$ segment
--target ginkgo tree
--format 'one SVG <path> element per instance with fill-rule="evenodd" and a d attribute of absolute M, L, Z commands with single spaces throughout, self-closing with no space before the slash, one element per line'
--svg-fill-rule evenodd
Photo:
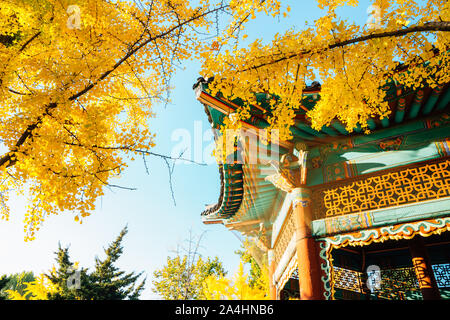
<path fill-rule="evenodd" d="M 341 6 L 358 4 L 358 0 L 317 0 L 325 15 L 314 21 L 314 26 L 276 36 L 269 45 L 257 39 L 247 48 L 239 48 L 239 41 L 246 22 L 261 12 L 275 16 L 286 15 L 289 9 L 281 0 L 198 0 L 195 5 L 186 0 L 5 0 L 0 2 L 0 135 L 2 150 L 0 157 L 0 215 L 4 220 L 9 218 L 8 200 L 12 189 L 29 198 L 24 225 L 27 240 L 33 239 L 45 216 L 66 211 L 76 212 L 75 220 L 80 222 L 91 213 L 99 196 L 103 194 L 105 187 L 119 187 L 111 181 L 126 168 L 128 158 L 153 155 L 154 136 L 147 120 L 153 116 L 152 105 L 165 100 L 171 76 L 179 64 L 190 59 L 204 60 L 202 76 L 215 78 L 209 86 L 213 94 L 219 92 L 228 98 L 238 97 L 249 103 L 256 103 L 254 92 L 266 92 L 273 96 L 271 115 L 268 120 L 272 129 L 279 129 L 279 139 L 291 139 L 289 128 L 294 122 L 295 109 L 299 108 L 300 94 L 309 82 L 319 79 L 321 83 L 320 101 L 307 114 L 313 128 L 319 130 L 336 118 L 342 121 L 349 132 L 358 125 L 367 130 L 367 120 L 372 117 L 385 117 L 390 113 L 381 86 L 390 78 L 405 86 L 416 87 L 425 84 L 433 88 L 449 82 L 449 59 L 450 3 L 446 0 L 377 0 L 373 1 L 375 16 L 368 25 L 357 25 L 339 17 L 335 11 Z M 234 115 L 234 120 L 248 117 L 248 107 L 244 106 Z M 225 25 L 216 22 L 224 16 Z"/>
<path fill-rule="evenodd" d="M 275 0 L 229 1 L 199 0 L 192 6 L 188 0 L 115 0 L 5 0 L 0 2 L 0 135 L 2 150 L 0 157 L 0 215 L 4 220 L 9 218 L 8 200 L 12 189 L 29 199 L 24 225 L 26 240 L 33 239 L 45 216 L 65 211 L 76 212 L 75 220 L 80 222 L 94 210 L 96 199 L 103 194 L 105 187 L 119 187 L 111 182 L 112 178 L 121 174 L 129 158 L 154 154 L 150 150 L 154 145 L 154 136 L 147 120 L 153 115 L 151 106 L 164 100 L 176 65 L 188 59 L 199 58 L 215 49 L 211 39 L 206 41 L 202 38 L 205 33 L 218 36 L 223 31 L 220 44 L 228 43 L 251 16 L 261 11 L 279 15 L 281 5 Z M 226 24 L 220 28 L 217 24 L 218 17 L 224 17 Z"/>
<path fill-rule="evenodd" d="M 268 270 L 266 266 L 263 266 L 260 275 L 252 281 L 244 269 L 244 264 L 242 260 L 237 271 L 232 278 L 230 278 L 223 276 L 212 275 L 206 278 L 203 284 L 204 294 L 206 300 L 266 300 L 270 299 L 269 290 L 269 283 Z"/>
<path fill-rule="evenodd" d="M 334 119 L 339 119 L 350 133 L 359 125 L 368 133 L 367 120 L 371 118 L 385 118 L 390 112 L 382 87 L 389 79 L 399 85 L 414 89 L 426 85 L 433 88 L 447 84 L 450 79 L 450 2 L 446 0 L 376 0 L 372 2 L 369 19 L 363 25 L 348 21 L 337 14 L 337 8 L 344 6 L 358 6 L 359 0 L 318 0 L 317 4 L 323 11 L 323 15 L 311 25 L 298 25 L 282 34 L 277 34 L 271 43 L 264 44 L 264 39 L 257 39 L 245 48 L 235 46 L 212 57 L 205 57 L 202 73 L 204 78 L 214 76 L 214 80 L 207 86 L 213 95 L 219 92 L 226 98 L 233 99 L 238 97 L 248 103 L 233 113 L 233 119 L 226 118 L 222 130 L 236 126 L 237 120 L 244 120 L 249 117 L 249 104 L 259 105 L 254 94 L 265 92 L 272 97 L 268 129 L 277 129 L 281 140 L 290 140 L 292 135 L 289 129 L 294 123 L 295 111 L 301 107 L 301 96 L 305 87 L 315 81 L 320 81 L 320 99 L 312 110 L 306 112 L 313 129 L 320 130 Z"/>

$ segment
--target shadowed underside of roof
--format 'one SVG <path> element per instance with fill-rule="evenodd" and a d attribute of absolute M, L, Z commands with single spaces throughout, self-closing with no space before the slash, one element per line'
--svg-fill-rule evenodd
<path fill-rule="evenodd" d="M 268 215 L 276 204 L 280 191 L 263 178 L 275 172 L 268 162 L 263 159 L 257 164 L 248 164 L 244 161 L 240 163 L 219 165 L 221 189 L 218 203 L 203 212 L 202 216 L 205 223 L 220 223 L 226 218 L 228 222 L 245 221 L 257 221 Z M 436 88 L 424 87 L 414 90 L 399 86 L 392 81 L 386 84 L 383 88 L 386 92 L 386 100 L 389 104 L 391 112 L 390 117 L 383 119 L 369 119 L 368 123 L 369 129 L 373 132 L 383 129 L 395 130 L 396 126 L 402 126 L 419 119 L 441 113 L 450 106 L 450 86 L 447 84 Z M 312 109 L 320 97 L 320 85 L 316 84 L 304 90 L 301 102 L 302 107 L 296 110 L 295 125 L 290 129 L 293 136 L 292 141 L 285 144 L 280 143 L 279 155 L 287 153 L 292 146 L 292 142 L 302 141 L 310 148 L 331 143 L 342 138 L 359 136 L 363 135 L 360 127 L 355 128 L 354 132 L 349 133 L 340 121 L 334 120 L 330 126 L 323 128 L 319 131 L 312 129 L 310 121 L 306 116 L 306 112 Z M 200 79 L 194 87 L 200 102 L 204 104 L 206 113 L 213 128 L 219 128 L 223 123 L 224 118 L 243 105 L 243 101 L 237 99 L 230 101 L 222 97 L 213 97 L 208 93 L 207 81 Z M 255 94 L 260 106 L 250 106 L 251 117 L 244 122 L 252 127 L 261 129 L 269 127 L 268 118 L 271 114 L 268 101 L 270 97 L 267 93 Z M 249 156 L 249 151 L 243 146 L 238 146 L 236 152 L 241 152 L 245 158 Z"/>

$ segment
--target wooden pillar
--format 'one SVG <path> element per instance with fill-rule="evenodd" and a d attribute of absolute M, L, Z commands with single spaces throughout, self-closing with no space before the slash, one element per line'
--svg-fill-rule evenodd
<path fill-rule="evenodd" d="M 312 219 L 310 195 L 310 191 L 306 188 L 296 188 L 291 191 L 294 195 L 293 206 L 293 211 L 296 221 L 296 235 L 298 271 L 300 291 L 300 300 L 319 300 L 323 299 L 323 286 L 319 276 L 321 276 L 317 244 L 311 235 L 311 225 Z"/>
<path fill-rule="evenodd" d="M 440 300 L 440 295 L 439 290 L 437 285 L 425 245 L 421 236 L 418 235 L 409 241 L 409 247 L 412 258 L 414 268 L 422 295 L 424 300 Z"/>
<path fill-rule="evenodd" d="M 277 298 L 276 286 L 275 285 L 273 281 L 273 277 L 275 270 L 275 263 L 273 260 L 273 249 L 271 249 L 268 254 L 269 258 L 269 295 L 271 300 L 276 300 Z"/>

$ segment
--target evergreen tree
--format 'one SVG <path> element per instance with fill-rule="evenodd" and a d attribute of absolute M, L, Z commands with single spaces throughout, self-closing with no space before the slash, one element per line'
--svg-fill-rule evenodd
<path fill-rule="evenodd" d="M 0 300 L 5 300 L 7 299 L 7 295 L 4 291 L 7 289 L 7 285 L 9 281 L 9 277 L 7 275 L 3 275 L 0 279 Z"/>
<path fill-rule="evenodd" d="M 135 285 L 137 280 L 142 274 L 142 272 L 138 274 L 122 271 L 114 265 L 123 252 L 123 248 L 121 242 L 128 231 L 126 226 L 112 244 L 105 250 L 106 256 L 103 261 L 96 257 L 95 265 L 95 269 L 92 273 L 88 273 L 88 269 L 82 268 L 78 270 L 75 263 L 70 260 L 68 248 L 59 248 L 56 254 L 57 268 L 54 268 L 47 276 L 53 284 L 56 284 L 59 288 L 57 292 L 48 295 L 48 299 L 53 300 L 122 300 L 126 299 L 135 300 L 139 297 L 141 292 L 144 288 L 145 283 L 145 279 L 136 287 Z M 70 281 L 75 275 L 79 278 L 79 287 Z"/>
<path fill-rule="evenodd" d="M 19 294 L 25 296 L 25 291 L 27 284 L 35 280 L 35 277 L 32 271 L 24 271 L 22 272 L 9 275 L 3 275 L 0 279 L 0 300 L 8 300 L 9 296 L 6 290 L 11 290 L 15 291 Z"/>
<path fill-rule="evenodd" d="M 89 276 L 91 284 L 91 290 L 92 298 L 96 300 L 110 300 L 137 299 L 144 288 L 146 278 L 135 288 L 135 283 L 142 273 L 136 274 L 134 272 L 128 273 L 119 270 L 114 264 L 116 262 L 123 252 L 123 248 L 121 245 L 123 238 L 128 231 L 126 226 L 121 232 L 114 242 L 113 241 L 105 251 L 106 257 L 103 261 L 96 257 L 95 271 Z"/>
<path fill-rule="evenodd" d="M 90 291 L 89 289 L 91 285 L 89 277 L 85 268 L 81 268 L 81 270 L 77 270 L 76 265 L 72 262 L 70 260 L 68 247 L 64 248 L 63 249 L 59 243 L 58 251 L 55 252 L 56 256 L 57 268 L 55 266 L 46 277 L 54 284 L 58 286 L 58 291 L 54 293 L 49 293 L 48 298 L 50 300 L 64 300 L 85 299 L 89 299 L 90 295 Z M 80 284 L 79 288 L 71 284 L 69 280 L 71 276 L 76 275 L 75 272 L 79 272 L 80 278 Z"/>

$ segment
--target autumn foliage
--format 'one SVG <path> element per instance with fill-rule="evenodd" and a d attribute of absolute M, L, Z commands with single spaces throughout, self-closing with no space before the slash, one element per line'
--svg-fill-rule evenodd
<path fill-rule="evenodd" d="M 434 88 L 448 83 L 450 79 L 450 2 L 446 0 L 415 1 L 411 0 L 373 0 L 371 16 L 365 25 L 355 24 L 338 16 L 336 11 L 340 6 L 358 6 L 359 0 L 317 0 L 319 6 L 325 14 L 311 25 L 300 26 L 277 35 L 270 43 L 263 44 L 263 39 L 257 39 L 246 48 L 225 51 L 206 60 L 202 72 L 205 77 L 214 75 L 214 81 L 208 85 L 213 94 L 221 93 L 225 98 L 232 99 L 239 97 L 250 104 L 259 105 L 254 94 L 264 92 L 272 96 L 269 120 L 270 129 L 278 129 L 282 140 L 290 140 L 292 135 L 289 129 L 294 123 L 295 111 L 303 107 L 300 98 L 305 87 L 315 81 L 321 82 L 320 99 L 314 108 L 306 113 L 313 129 L 320 130 L 334 119 L 339 119 L 350 133 L 359 125 L 368 133 L 367 120 L 371 118 L 385 118 L 390 113 L 383 88 L 387 81 L 393 81 L 397 84 L 414 89 L 424 85 Z M 232 128 L 233 123 L 249 118 L 248 104 L 237 111 L 233 120 L 225 119 L 224 129 Z"/>
<path fill-rule="evenodd" d="M 207 300 L 266 300 L 270 299 L 269 290 L 269 280 L 267 267 L 263 266 L 260 275 L 256 278 L 254 282 L 251 282 L 249 276 L 244 269 L 244 264 L 242 260 L 237 271 L 232 277 L 210 275 L 205 281 L 203 285 L 205 298 Z"/>
<path fill-rule="evenodd" d="M 150 129 L 148 120 L 153 116 L 152 105 L 164 101 L 176 64 L 211 51 L 211 41 L 201 41 L 200 36 L 215 26 L 217 15 L 227 14 L 226 35 L 233 35 L 247 19 L 247 14 L 272 7 L 274 1 L 250 1 L 243 7 L 236 1 L 220 1 L 211 5 L 208 0 L 201 0 L 197 7 L 184 0 L 151 1 L 63 0 L 6 0 L 0 2 L 0 138 L 4 148 L 0 157 L 0 215 L 4 220 L 9 218 L 8 200 L 12 189 L 28 199 L 28 209 L 24 224 L 26 241 L 32 239 L 46 216 L 66 211 L 72 212 L 76 221 L 81 222 L 95 207 L 95 202 L 104 192 L 105 187 L 119 187 L 111 183 L 111 179 L 120 175 L 126 167 L 127 160 L 137 156 L 146 156 L 154 145 L 154 135 Z"/>
<path fill-rule="evenodd" d="M 268 45 L 257 39 L 246 48 L 240 48 L 238 39 L 245 38 L 245 23 L 260 13 L 283 17 L 291 11 L 278 0 L 240 0 L 218 1 L 200 0 L 196 6 L 185 0 L 141 1 L 75 0 L 5 0 L 0 2 L 0 137 L 3 148 L 0 158 L 0 215 L 4 220 L 9 218 L 8 200 L 12 189 L 29 200 L 24 225 L 27 240 L 32 239 L 46 216 L 66 211 L 72 212 L 79 223 L 95 209 L 95 202 L 104 192 L 105 187 L 120 187 L 112 183 L 112 179 L 122 174 L 128 160 L 152 154 L 149 150 L 154 146 L 154 135 L 147 121 L 153 116 L 152 105 L 166 101 L 172 75 L 177 65 L 191 58 L 204 61 L 202 73 L 205 77 L 215 76 L 209 87 L 213 94 L 220 92 L 227 98 L 239 97 L 249 103 L 256 103 L 254 92 L 265 92 L 273 96 L 269 129 L 279 129 L 281 140 L 290 140 L 295 110 L 302 107 L 299 99 L 305 86 L 313 80 L 321 81 L 320 99 L 315 108 L 307 113 L 313 128 L 319 130 L 336 118 L 342 121 L 350 132 L 358 125 L 367 130 L 367 120 L 372 117 L 384 118 L 390 113 L 381 86 L 388 80 L 414 88 L 425 83 L 433 88 L 449 81 L 449 58 L 450 3 L 445 0 L 428 0 L 419 4 L 412 0 L 375 0 L 376 18 L 369 24 L 362 26 L 341 19 L 336 13 L 337 8 L 345 5 L 356 6 L 358 0 L 319 0 L 318 5 L 324 9 L 324 15 L 309 26 L 279 34 Z M 236 113 L 234 121 L 248 118 L 248 109 L 245 105 Z M 225 118 L 226 125 L 233 122 Z"/>

